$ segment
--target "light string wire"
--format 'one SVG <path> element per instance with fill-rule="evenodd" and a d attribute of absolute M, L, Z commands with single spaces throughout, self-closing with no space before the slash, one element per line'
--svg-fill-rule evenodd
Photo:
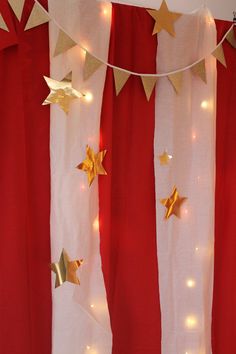
<path fill-rule="evenodd" d="M 38 0 L 34 0 L 37 4 L 54 23 L 57 27 L 61 30 L 69 37 L 84 51 L 99 61 L 103 64 L 110 68 L 124 72 L 131 75 L 143 77 L 164 77 L 173 75 L 179 73 L 183 72 L 192 68 L 204 60 L 208 57 L 210 57 L 214 51 L 218 49 L 223 43 L 228 35 L 236 24 L 236 23 L 233 23 L 222 39 L 210 54 L 183 68 L 165 73 L 153 74 L 139 73 L 131 71 L 125 69 L 111 64 L 105 61 L 99 57 L 93 54 L 82 45 L 78 42 L 73 39 L 68 33 L 55 19 L 51 17 L 48 11 L 40 4 Z"/>

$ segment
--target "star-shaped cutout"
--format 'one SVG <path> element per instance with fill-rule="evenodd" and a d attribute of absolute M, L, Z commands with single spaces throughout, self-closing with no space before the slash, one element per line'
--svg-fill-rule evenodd
<path fill-rule="evenodd" d="M 52 263 L 51 266 L 52 271 L 56 274 L 55 288 L 59 287 L 60 286 L 65 282 L 67 281 L 77 285 L 81 284 L 80 283 L 78 276 L 77 278 L 76 272 L 83 262 L 83 260 L 77 260 L 71 261 L 68 255 L 64 249 L 63 249 L 58 263 Z"/>
<path fill-rule="evenodd" d="M 81 163 L 77 166 L 77 168 L 86 172 L 88 177 L 89 187 L 92 183 L 94 179 L 97 175 L 107 175 L 107 173 L 104 168 L 102 164 L 102 163 L 107 151 L 106 150 L 96 153 L 88 146 L 87 145 L 86 152 L 86 159 Z"/>
<path fill-rule="evenodd" d="M 181 214 L 180 213 L 182 204 L 188 199 L 185 197 L 180 197 L 176 187 L 174 187 L 173 191 L 170 197 L 166 199 L 162 199 L 161 202 L 166 208 L 166 210 L 165 219 L 169 219 L 171 215 L 175 215 L 176 217 L 180 218 Z"/>
<path fill-rule="evenodd" d="M 153 35 L 160 32 L 162 30 L 166 30 L 170 35 L 175 36 L 175 32 L 174 25 L 175 22 L 182 14 L 169 11 L 167 4 L 165 0 L 163 0 L 163 1 L 159 9 L 160 10 L 147 10 L 150 15 L 154 18 L 155 22 L 154 28 L 153 31 Z"/>
<path fill-rule="evenodd" d="M 50 89 L 50 93 L 46 99 L 43 103 L 43 105 L 53 104 L 57 104 L 63 109 L 66 114 L 68 114 L 70 106 L 71 101 L 75 99 L 83 97 L 84 95 L 80 92 L 74 89 L 71 82 L 65 79 L 61 81 L 58 81 L 44 76 L 44 78 L 47 84 Z"/>
<path fill-rule="evenodd" d="M 158 157 L 161 165 L 168 165 L 170 160 L 173 158 L 171 154 L 170 156 L 166 151 L 166 149 L 161 156 L 160 154 Z"/>

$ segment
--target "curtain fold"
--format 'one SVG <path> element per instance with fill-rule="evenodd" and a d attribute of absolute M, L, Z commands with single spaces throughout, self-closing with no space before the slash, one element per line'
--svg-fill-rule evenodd
<path fill-rule="evenodd" d="M 155 354 L 160 353 L 161 341 L 161 327 L 156 250 L 155 205 L 153 150 L 155 105 L 154 93 L 148 103 L 139 77 L 130 77 L 118 97 L 116 97 L 112 70 L 108 68 L 104 92 L 101 119 L 101 132 L 100 149 L 107 149 L 107 156 L 104 164 L 108 174 L 106 178 L 100 177 L 99 182 L 100 224 L 102 260 L 108 299 L 113 335 L 113 354 Z M 112 26 L 110 39 L 109 62 L 120 67 L 139 72 L 156 73 L 157 36 L 152 36 L 153 21 L 144 8 L 113 4 Z"/>
<path fill-rule="evenodd" d="M 231 354 L 236 352 L 236 344 L 235 340 L 236 334 L 235 318 L 236 312 L 236 259 L 235 254 L 236 244 L 235 229 L 236 209 L 235 205 L 236 191 L 236 161 L 235 157 L 236 141 L 236 124 L 235 103 L 236 81 L 236 50 L 226 40 L 223 45 L 227 64 L 227 70 L 219 62 L 217 67 L 218 77 L 217 102 L 217 128 L 216 151 L 216 179 L 215 202 L 215 262 L 214 285 L 213 310 L 212 321 L 212 338 L 213 354 Z M 218 20 L 216 22 L 219 42 L 233 23 Z M 236 29 L 234 32 L 236 37 Z"/>
<path fill-rule="evenodd" d="M 51 295 L 50 250 L 49 216 L 50 212 L 50 176 L 49 153 L 49 108 L 40 106 L 48 91 L 41 75 L 48 75 L 49 69 L 48 26 L 44 25 L 24 33 L 24 27 L 35 1 L 27 0 L 25 4 L 23 15 L 20 24 L 6 2 L 0 4 L 1 12 L 11 32 L 4 33 L 1 29 L 0 47 L 5 49 L 0 52 L 1 101 L 0 110 L 0 170 L 0 193 L 1 197 L 0 210 L 0 235 L 1 240 L 0 257 L 0 266 L 3 271 L 0 288 L 0 314 L 2 324 L 0 334 L 1 352 L 19 354 L 51 354 Z"/>

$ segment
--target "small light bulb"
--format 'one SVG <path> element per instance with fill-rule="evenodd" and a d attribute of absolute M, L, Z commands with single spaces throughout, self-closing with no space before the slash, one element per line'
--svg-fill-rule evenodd
<path fill-rule="evenodd" d="M 196 136 L 197 137 L 195 132 L 193 132 L 192 135 L 192 140 L 195 141 L 196 140 Z"/>
<path fill-rule="evenodd" d="M 199 250 L 198 246 L 197 248 L 196 246 L 195 251 L 198 252 Z"/>
<path fill-rule="evenodd" d="M 87 187 L 83 184 L 81 184 L 80 188 L 81 190 L 85 190 L 86 188 Z"/>
<path fill-rule="evenodd" d="M 110 4 L 103 4 L 102 9 L 102 14 L 105 18 L 109 18 L 111 15 L 111 8 Z"/>
<path fill-rule="evenodd" d="M 90 307 L 93 308 L 96 306 L 93 304 L 91 304 Z"/>
<path fill-rule="evenodd" d="M 188 213 L 188 209 L 185 208 L 184 210 L 184 214 L 187 215 Z"/>
<path fill-rule="evenodd" d="M 86 347 L 87 350 L 90 350 L 91 348 L 88 344 Z"/>
<path fill-rule="evenodd" d="M 196 317 L 191 315 L 192 316 L 188 316 L 185 320 L 185 326 L 189 329 L 193 329 L 197 327 L 197 319 Z"/>
<path fill-rule="evenodd" d="M 208 101 L 204 100 L 203 102 L 202 100 L 201 107 L 201 108 L 206 109 L 210 106 L 209 105 Z"/>
<path fill-rule="evenodd" d="M 98 231 L 99 229 L 99 219 L 97 216 L 93 223 L 93 227 L 94 231 Z"/>
<path fill-rule="evenodd" d="M 194 288 L 196 284 L 195 280 L 193 279 L 187 279 L 186 283 L 187 287 L 192 288 Z"/>
<path fill-rule="evenodd" d="M 84 98 L 87 102 L 91 102 L 93 100 L 93 96 L 91 92 L 87 92 L 86 94 L 85 92 Z"/>

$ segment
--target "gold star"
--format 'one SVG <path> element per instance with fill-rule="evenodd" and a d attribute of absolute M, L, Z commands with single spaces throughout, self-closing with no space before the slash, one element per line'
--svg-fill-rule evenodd
<path fill-rule="evenodd" d="M 163 154 L 158 156 L 160 161 L 160 164 L 163 165 L 168 165 L 170 160 L 173 158 L 172 155 L 167 155 L 169 154 L 165 151 L 164 150 Z"/>
<path fill-rule="evenodd" d="M 153 35 L 160 32 L 162 30 L 166 30 L 170 35 L 175 36 L 174 23 L 182 14 L 169 11 L 167 4 L 165 0 L 163 0 L 159 10 L 147 10 L 149 14 L 153 17 L 155 21 L 155 25 L 153 31 Z"/>
<path fill-rule="evenodd" d="M 48 86 L 50 89 L 50 93 L 46 99 L 43 103 L 43 105 L 46 105 L 54 103 L 58 104 L 64 111 L 67 114 L 69 111 L 71 101 L 75 99 L 83 97 L 84 95 L 73 88 L 72 85 L 71 81 L 69 81 L 65 79 L 61 81 L 54 80 L 50 78 L 44 76 L 45 81 L 46 81 Z"/>
<path fill-rule="evenodd" d="M 86 172 L 88 177 L 89 187 L 92 183 L 94 179 L 97 175 L 107 175 L 107 174 L 102 164 L 102 162 L 105 156 L 107 151 L 105 150 L 102 151 L 95 154 L 93 150 L 88 146 L 87 145 L 86 152 L 86 159 L 76 167 Z"/>
<path fill-rule="evenodd" d="M 52 271 L 56 274 L 55 288 L 59 287 L 60 286 L 65 282 L 67 281 L 78 285 L 80 284 L 79 278 L 77 277 L 76 272 L 83 262 L 83 260 L 79 260 L 71 261 L 68 255 L 64 249 L 63 249 L 58 263 L 52 263 L 51 266 Z"/>
<path fill-rule="evenodd" d="M 162 204 L 167 208 L 165 216 L 165 219 L 169 219 L 171 215 L 174 215 L 180 218 L 180 213 L 181 205 L 188 199 L 185 197 L 180 197 L 176 187 L 174 187 L 173 191 L 170 197 L 166 199 L 162 199 L 161 201 L 161 205 Z"/>

